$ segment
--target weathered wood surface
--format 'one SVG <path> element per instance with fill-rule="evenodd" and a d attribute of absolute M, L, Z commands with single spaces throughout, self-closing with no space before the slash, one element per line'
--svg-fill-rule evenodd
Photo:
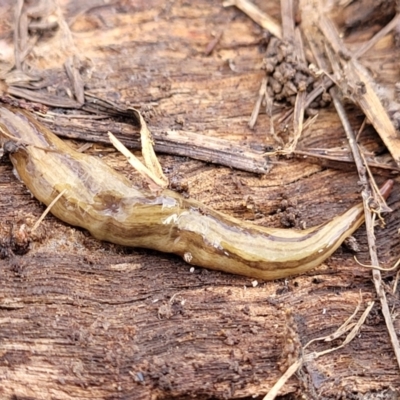
<path fill-rule="evenodd" d="M 27 253 L 19 255 L 24 244 L 24 223 L 31 227 L 44 209 L 14 177 L 10 163 L 4 159 L 0 162 L 0 235 L 4 258 L 0 260 L 0 397 L 6 399 L 88 399 L 239 398 L 264 395 L 292 361 L 289 340 L 298 340 L 303 345 L 312 339 L 332 333 L 352 314 L 362 296 L 363 306 L 375 296 L 370 271 L 357 265 L 351 252 L 343 247 L 321 267 L 303 276 L 275 282 L 260 282 L 254 287 L 254 280 L 189 266 L 176 257 L 149 251 L 124 248 L 94 240 L 86 232 L 67 226 L 50 216 L 44 220 Z M 274 143 L 268 136 L 269 120 L 265 114 L 261 115 L 253 131 L 247 125 L 263 74 L 260 69 L 263 47 L 263 31 L 235 8 L 223 9 L 220 2 L 203 0 L 165 2 L 160 0 L 104 2 L 59 1 L 71 28 L 79 55 L 89 60 L 85 82 L 88 90 L 118 103 L 150 106 L 149 127 L 156 133 L 175 130 L 185 130 L 259 149 Z M 280 208 L 283 199 L 296 200 L 295 208 L 309 226 L 323 222 L 359 201 L 356 172 L 330 169 L 298 159 L 276 160 L 271 173 L 261 176 L 175 156 L 161 156 L 160 160 L 169 176 L 188 188 L 188 194 L 221 211 L 260 224 L 279 226 L 286 215 Z M 310 398 L 361 398 L 362 393 L 378 391 L 388 394 L 400 388 L 400 377 L 378 302 L 357 338 L 342 349 L 305 364 L 300 375 L 291 379 L 280 393 L 304 394 Z M 339 147 L 345 140 L 338 119 L 332 110 L 324 110 L 302 140 L 303 147 Z M 397 187 L 388 202 L 395 212 L 387 217 L 387 229 L 376 229 L 380 256 L 386 267 L 398 257 L 400 246 L 397 229 L 400 196 Z M 41 68 L 60 68 L 64 53 L 56 47 L 60 38 L 50 36 L 37 44 L 31 64 Z M 90 151 L 130 176 L 132 171 L 112 148 L 95 145 Z M 390 295 L 395 272 L 383 274 L 396 329 L 400 329 L 397 316 L 399 304 L 398 294 Z M 12 51 L 12 26 L 0 26 L 0 41 L 5 59 Z M 362 227 L 355 235 L 361 247 L 360 260 L 368 260 L 365 232 Z M 382 148 L 372 128 L 368 128 L 363 141 L 373 149 Z M 0 13 L 11 21 L 13 1 L 0 2 Z M 279 3 L 257 4 L 279 20 Z M 127 122 L 109 122 L 117 133 L 125 127 L 133 135 L 138 131 Z M 223 34 L 211 56 L 204 55 L 206 47 L 221 30 Z M 349 114 L 355 130 L 364 119 L 356 109 Z M 85 121 L 80 129 L 90 133 L 100 128 L 92 121 Z M 340 344 L 339 340 L 333 343 L 317 344 L 311 349 L 318 351 Z M 51 126 L 60 134 L 68 135 L 68 126 Z"/>

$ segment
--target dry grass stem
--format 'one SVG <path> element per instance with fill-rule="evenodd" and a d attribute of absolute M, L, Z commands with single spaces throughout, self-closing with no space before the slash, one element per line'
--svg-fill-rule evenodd
<path fill-rule="evenodd" d="M 39 227 L 41 223 L 59 199 L 64 195 L 67 190 L 68 189 L 65 189 L 61 191 L 49 205 L 42 214 L 38 220 L 37 220 L 32 229 L 31 232 L 33 232 Z"/>
<path fill-rule="evenodd" d="M 289 151 L 293 152 L 296 148 L 299 140 L 303 131 L 304 113 L 306 108 L 307 96 L 307 91 L 299 91 L 297 94 L 295 103 L 294 107 L 293 118 L 293 137 L 289 145 Z M 293 40 L 295 44 L 295 49 L 297 58 L 305 63 L 306 62 L 304 49 L 300 31 L 297 28 L 293 33 Z M 293 25 L 294 27 L 294 20 Z"/>
<path fill-rule="evenodd" d="M 267 85 L 267 79 L 265 76 L 262 81 L 260 87 L 257 100 L 254 106 L 248 125 L 251 129 L 255 126 L 260 110 L 262 103 L 265 98 L 267 91 L 266 89 Z"/>
<path fill-rule="evenodd" d="M 375 303 L 374 301 L 370 301 L 366 309 L 356 324 L 346 326 L 343 330 L 342 326 L 338 329 L 343 333 L 348 331 L 350 326 L 352 326 L 350 333 L 346 337 L 342 344 L 334 348 L 328 349 L 324 351 L 319 352 L 315 352 L 309 353 L 304 356 L 305 361 L 309 361 L 309 360 L 318 358 L 322 356 L 338 350 L 342 348 L 352 341 L 355 338 L 368 315 L 373 307 Z"/>
<path fill-rule="evenodd" d="M 376 244 L 375 240 L 373 219 L 369 210 L 369 200 L 371 197 L 366 175 L 366 168 L 363 162 L 355 137 L 348 120 L 342 104 L 337 93 L 337 88 L 333 88 L 330 90 L 334 103 L 335 107 L 341 120 L 347 136 L 349 144 L 353 154 L 360 179 L 360 181 L 364 188 L 362 194 L 365 212 L 365 222 L 367 234 L 369 249 L 372 265 L 379 265 L 379 262 L 376 251 Z M 382 283 L 380 271 L 375 268 L 372 272 L 375 288 L 381 302 L 382 312 L 384 316 L 386 324 L 399 367 L 400 367 L 400 348 L 398 339 L 394 327 L 389 308 L 387 303 L 386 296 Z"/>
<path fill-rule="evenodd" d="M 318 61 L 320 67 L 328 72 L 332 68 L 337 82 L 343 93 L 350 96 L 362 109 L 388 148 L 399 167 L 400 161 L 400 140 L 390 119 L 376 92 L 374 83 L 364 67 L 354 59 L 343 44 L 335 27 L 322 10 L 317 0 L 303 0 L 300 4 L 303 15 L 304 29 L 314 56 Z M 330 88 L 330 93 L 346 134 L 355 162 L 363 190 L 362 194 L 365 211 L 366 227 L 371 260 L 371 265 L 379 265 L 376 249 L 373 221 L 369 208 L 369 202 L 371 195 L 366 174 L 367 168 L 364 162 L 340 98 L 337 88 Z M 381 302 L 382 310 L 399 367 L 400 365 L 400 349 L 398 339 L 393 324 L 382 284 L 379 270 L 373 269 L 372 274 L 376 291 Z"/>
<path fill-rule="evenodd" d="M 295 149 L 291 154 L 304 158 L 313 158 L 327 161 L 329 166 L 329 161 L 350 164 L 354 164 L 354 159 L 349 151 L 341 149 L 336 149 L 332 148 L 330 149 L 310 148 L 307 150 L 299 149 Z M 391 171 L 396 171 L 400 172 L 400 168 L 396 166 L 390 164 L 386 164 L 375 161 L 371 159 L 366 159 L 366 164 L 369 168 L 373 168 Z"/>
<path fill-rule="evenodd" d="M 235 6 L 245 13 L 246 15 L 263 28 L 267 30 L 273 35 L 278 38 L 282 39 L 282 30 L 280 24 L 276 20 L 260 10 L 253 4 L 247 0 L 228 0 L 223 2 L 223 7 Z"/>
<path fill-rule="evenodd" d="M 386 26 L 377 33 L 367 42 L 359 48 L 356 52 L 354 56 L 355 58 L 359 58 L 360 57 L 370 49 L 381 39 L 392 31 L 400 22 L 400 14 L 398 13 Z"/>
<path fill-rule="evenodd" d="M 392 271 L 396 269 L 397 269 L 400 264 L 400 258 L 392 267 L 388 268 L 383 268 L 377 265 L 370 265 L 364 264 L 359 261 L 355 255 L 354 257 L 355 261 L 361 266 L 368 268 L 375 269 L 376 269 L 380 271 Z"/>
<path fill-rule="evenodd" d="M 395 128 L 386 111 L 375 89 L 375 83 L 367 71 L 349 52 L 342 42 L 336 29 L 331 21 L 325 15 L 321 15 L 318 23 L 321 31 L 325 37 L 325 42 L 334 52 L 333 56 L 336 60 L 340 60 L 341 65 L 336 67 L 334 71 L 336 75 L 340 79 L 342 88 L 345 88 L 344 93 L 348 94 L 362 109 L 368 119 L 374 127 L 387 147 L 394 159 L 397 165 L 400 166 L 400 138 L 397 134 Z"/>
<path fill-rule="evenodd" d="M 400 276 L 400 268 L 397 272 L 393 286 L 392 293 L 393 294 L 395 294 L 397 290 L 398 283 Z"/>
<path fill-rule="evenodd" d="M 293 0 L 281 0 L 280 5 L 281 3 L 281 8 L 282 30 L 282 35 L 284 40 L 294 43 L 295 39 L 295 26 L 294 19 L 293 4 Z"/>
<path fill-rule="evenodd" d="M 316 338 L 311 340 L 303 347 L 303 351 L 313 343 L 319 341 L 323 341 L 327 342 L 332 341 L 338 338 L 349 331 L 350 330 L 357 324 L 351 321 L 354 319 L 358 312 L 361 306 L 362 298 L 361 298 L 354 312 L 334 333 L 327 336 Z"/>
<path fill-rule="evenodd" d="M 291 376 L 293 376 L 296 372 L 301 366 L 303 362 L 302 358 L 298 360 L 290 366 L 274 385 L 263 399 L 264 400 L 271 400 L 275 399 L 278 394 L 279 390 L 281 389 Z"/>
<path fill-rule="evenodd" d="M 164 181 L 160 179 L 155 175 L 135 156 L 110 132 L 108 132 L 109 137 L 110 141 L 118 151 L 119 151 L 126 157 L 128 161 L 135 170 L 149 183 L 152 188 L 163 188 L 167 186 Z"/>
<path fill-rule="evenodd" d="M 141 139 L 142 153 L 146 166 L 151 173 L 156 179 L 157 181 L 162 183 L 162 187 L 168 186 L 168 178 L 164 174 L 161 166 L 155 153 L 153 145 L 154 145 L 153 139 L 145 121 L 140 112 L 135 109 L 131 109 L 139 120 L 140 124 L 140 131 Z"/>
<path fill-rule="evenodd" d="M 79 71 L 79 61 L 76 56 L 72 56 L 68 57 L 64 64 L 65 69 L 68 77 L 71 83 L 72 88 L 76 99 L 81 106 L 85 103 L 84 92 L 84 84 L 83 80 Z"/>

